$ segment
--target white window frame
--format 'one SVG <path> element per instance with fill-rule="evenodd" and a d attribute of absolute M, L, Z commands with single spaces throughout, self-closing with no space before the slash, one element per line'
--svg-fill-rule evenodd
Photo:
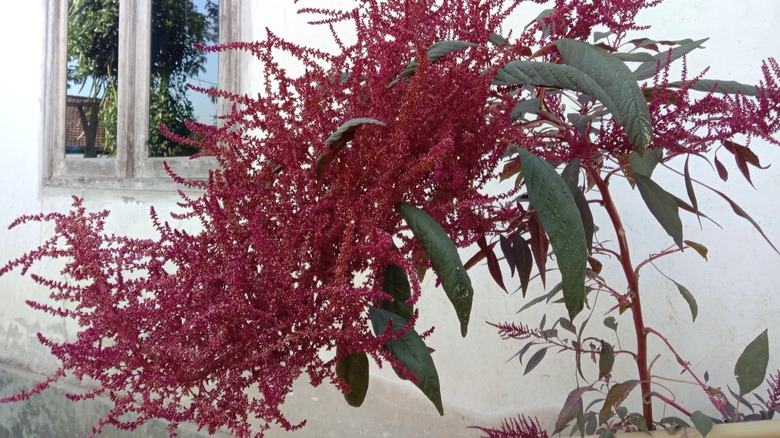
<path fill-rule="evenodd" d="M 164 162 L 180 176 L 190 179 L 203 179 L 218 165 L 214 157 L 148 157 L 150 74 L 151 0 L 124 0 L 120 1 L 117 115 L 117 146 L 115 157 L 102 158 L 66 159 L 65 154 L 68 8 L 67 0 L 47 0 L 47 18 L 46 56 L 43 113 L 44 117 L 43 138 L 44 144 L 43 173 L 44 185 L 51 187 L 107 188 L 124 189 L 174 189 L 176 186 L 165 171 Z M 219 33 L 220 43 L 240 41 L 240 0 L 220 0 Z M 240 56 L 234 51 L 226 51 L 219 54 L 218 88 L 226 90 L 240 91 L 238 61 Z M 217 112 L 220 116 L 229 110 L 229 102 L 218 98 Z"/>

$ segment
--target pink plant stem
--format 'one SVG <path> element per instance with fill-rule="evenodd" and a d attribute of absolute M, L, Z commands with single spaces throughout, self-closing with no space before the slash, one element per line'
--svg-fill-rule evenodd
<path fill-rule="evenodd" d="M 652 385 L 647 356 L 647 334 L 644 323 L 639 292 L 638 279 L 630 258 L 630 252 L 625 231 L 606 183 L 602 177 L 598 168 L 587 166 L 586 168 L 597 187 L 602 197 L 602 203 L 608 214 L 615 230 L 619 246 L 619 258 L 628 286 L 628 292 L 631 302 L 630 306 L 634 325 L 637 343 L 637 353 L 635 357 L 636 361 L 643 403 L 643 415 L 649 430 L 654 430 L 652 404 L 650 398 L 652 392 Z"/>
<path fill-rule="evenodd" d="M 729 414 L 723 405 L 711 392 L 705 383 L 701 381 L 697 375 L 692 370 L 687 363 L 676 351 L 670 343 L 667 338 L 657 331 L 647 326 L 645 330 L 648 334 L 652 333 L 664 342 L 672 353 L 674 354 L 679 364 L 688 372 L 707 395 L 711 402 L 724 418 L 728 418 Z"/>
<path fill-rule="evenodd" d="M 658 398 L 679 411 L 690 418 L 691 412 L 682 407 L 678 403 L 671 399 L 655 391 L 648 394 L 652 397 Z"/>

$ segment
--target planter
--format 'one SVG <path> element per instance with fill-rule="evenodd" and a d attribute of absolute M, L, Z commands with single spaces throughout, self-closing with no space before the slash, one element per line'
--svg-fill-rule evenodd
<path fill-rule="evenodd" d="M 715 425 L 712 429 L 706 436 L 706 438 L 776 438 L 780 437 L 780 421 L 774 420 L 767 420 L 765 421 L 759 421 L 732 423 Z M 639 432 L 617 433 L 616 438 L 638 438 L 642 437 L 665 438 L 702 438 L 702 436 L 695 428 L 683 428 L 673 433 L 669 433 L 664 430 L 659 430 L 648 433 L 646 432 Z M 593 435 L 586 438 L 598 438 L 598 435 Z"/>

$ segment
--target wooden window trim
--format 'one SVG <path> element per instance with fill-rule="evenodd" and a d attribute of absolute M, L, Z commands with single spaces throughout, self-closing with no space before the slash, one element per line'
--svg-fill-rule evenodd
<path fill-rule="evenodd" d="M 44 144 L 43 173 L 44 187 L 58 187 L 156 190 L 176 189 L 176 185 L 167 174 L 164 162 L 180 176 L 191 179 L 204 179 L 217 165 L 215 158 L 168 157 L 164 158 L 148 157 L 148 140 L 150 55 L 151 0 L 125 0 L 120 2 L 119 45 L 119 68 L 117 122 L 117 151 L 115 157 L 94 159 L 66 159 L 64 146 L 67 85 L 67 0 L 47 0 L 46 54 L 43 113 L 43 140 Z M 220 43 L 240 40 L 240 0 L 220 0 Z M 220 89 L 239 90 L 239 55 L 233 51 L 220 53 L 218 80 Z M 219 99 L 218 114 L 224 114 L 228 109 L 229 103 Z"/>

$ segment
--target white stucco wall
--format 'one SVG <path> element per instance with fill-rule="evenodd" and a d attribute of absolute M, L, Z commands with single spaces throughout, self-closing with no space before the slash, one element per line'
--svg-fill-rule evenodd
<path fill-rule="evenodd" d="M 501 418 L 519 413 L 537 415 L 549 428 L 575 379 L 570 357 L 550 354 L 541 367 L 523 378 L 523 368 L 515 361 L 505 364 L 521 344 L 499 340 L 494 330 L 483 321 L 519 321 L 536 326 L 545 307 L 539 306 L 516 317 L 515 313 L 524 303 L 519 294 L 507 295 L 495 286 L 483 266 L 472 273 L 476 291 L 469 337 L 461 340 L 448 302 L 428 277 L 421 305 L 421 327 L 437 326 L 430 340 L 441 381 L 446 416 L 440 417 L 411 384 L 397 381 L 392 372 L 372 370 L 371 388 L 363 408 L 349 408 L 333 387 L 310 388 L 305 381 L 298 384 L 287 409 L 292 420 L 309 418 L 309 427 L 291 436 L 478 436 L 464 426 L 496 424 Z M 686 217 L 686 238 L 705 244 L 710 249 L 708 263 L 691 251 L 658 263 L 660 268 L 696 294 L 701 313 L 695 325 L 673 284 L 648 268 L 642 278 L 648 324 L 661 329 L 700 373 L 708 369 L 714 384 L 735 388 L 731 370 L 741 349 L 766 327 L 770 329 L 770 370 L 780 369 L 780 301 L 775 290 L 780 278 L 780 259 L 747 222 L 734 216 L 726 204 L 699 189 L 701 208 L 723 226 L 722 230 L 706 222 L 702 231 L 694 219 Z M 110 229 L 137 235 L 149 234 L 148 208 L 154 204 L 162 215 L 174 208 L 176 197 L 173 193 L 53 189 L 42 187 L 42 127 L 44 16 L 43 1 L 5 2 L 0 19 L 0 39 L 3 43 L 3 67 L 0 71 L 0 226 L 0 264 L 37 244 L 48 235 L 42 226 L 32 225 L 10 232 L 4 227 L 20 214 L 66 209 L 73 194 L 85 197 L 89 209 L 111 209 Z M 743 2 L 724 0 L 668 0 L 664 5 L 640 15 L 640 23 L 653 23 L 657 26 L 641 35 L 669 39 L 710 37 L 706 50 L 695 52 L 687 64 L 693 74 L 710 64 L 709 78 L 728 78 L 754 84 L 759 78 L 761 58 L 780 55 L 780 2 L 769 0 Z M 67 334 L 66 325 L 25 307 L 24 299 L 43 299 L 48 293 L 35 288 L 29 280 L 10 275 L 0 278 L 0 361 L 45 373 L 54 369 L 51 359 L 35 338 L 36 331 Z M 726 190 L 752 215 L 773 241 L 780 245 L 780 203 L 775 192 L 780 185 L 780 152 L 773 146 L 753 144 L 763 163 L 775 163 L 769 170 L 752 172 L 757 191 L 744 182 L 733 164 L 728 162 L 731 178 Z M 268 26 L 282 36 L 292 35 L 295 41 L 321 40 L 321 36 L 301 31 L 302 19 L 295 15 L 292 3 L 273 0 L 246 1 L 250 12 L 242 20 L 256 23 L 256 30 Z M 622 193 L 638 201 L 623 212 L 630 233 L 639 233 L 633 258 L 658 250 L 658 238 L 665 235 L 641 203 L 639 193 Z M 710 409 L 704 397 L 694 390 L 679 393 L 681 401 L 694 409 Z M 680 375 L 675 361 L 661 359 L 669 377 Z M 671 179 L 666 188 L 684 196 L 681 179 Z M 553 306 L 549 322 L 562 315 L 561 309 Z M 254 82 L 252 70 L 244 69 L 245 83 Z M 624 329 L 630 324 L 627 314 L 617 318 Z M 529 298 L 543 293 L 539 284 L 529 292 Z M 626 330 L 620 340 L 630 344 L 631 330 Z M 714 176 L 705 163 L 695 169 Z M 725 187 L 714 177 L 708 179 L 717 188 Z M 533 11 L 523 18 L 525 22 L 536 15 Z M 516 288 L 516 279 L 504 279 Z"/>

